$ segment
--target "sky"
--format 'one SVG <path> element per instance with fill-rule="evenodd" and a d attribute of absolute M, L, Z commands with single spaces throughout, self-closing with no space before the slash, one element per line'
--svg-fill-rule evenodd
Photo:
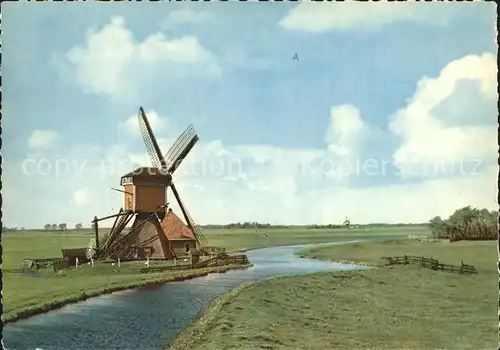
<path fill-rule="evenodd" d="M 110 188 L 119 188 L 120 177 L 135 168 L 151 164 L 139 131 L 137 117 L 139 106 L 143 105 L 164 154 L 190 122 L 201 139 L 172 177 L 184 203 L 197 224 L 255 221 L 277 224 L 341 224 L 347 216 L 352 223 L 420 223 L 438 215 L 446 217 L 458 208 L 469 205 L 497 210 L 497 56 L 494 3 L 356 3 L 352 2 L 302 3 L 147 3 L 8 3 L 3 3 L 3 120 L 2 165 L 3 225 L 39 229 L 48 223 L 89 224 L 93 217 L 116 213 L 123 204 L 122 194 Z M 172 209 L 179 212 L 170 193 Z"/>

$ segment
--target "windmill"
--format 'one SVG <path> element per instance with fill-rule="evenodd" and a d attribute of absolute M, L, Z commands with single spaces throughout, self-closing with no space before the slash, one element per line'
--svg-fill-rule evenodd
<path fill-rule="evenodd" d="M 343 221 L 343 225 L 347 228 L 350 228 L 351 225 L 350 220 L 346 215 L 344 222 Z"/>
<path fill-rule="evenodd" d="M 143 108 L 140 107 L 138 117 L 140 130 L 153 167 L 145 167 L 139 168 L 121 177 L 121 184 L 123 190 L 113 189 L 124 193 L 124 208 L 120 209 L 119 213 L 100 219 L 94 218 L 98 253 L 99 257 L 108 257 L 126 259 L 171 259 L 190 254 L 192 249 L 196 250 L 206 246 L 206 240 L 184 205 L 173 181 L 173 175 L 199 139 L 192 125 L 188 126 L 163 156 Z M 97 222 L 115 216 L 115 222 L 103 245 L 99 248 Z M 186 223 L 185 225 L 168 206 L 167 197 L 167 191 L 169 187 L 178 204 Z M 126 226 L 135 216 L 135 220 L 129 232 L 124 235 L 122 233 Z"/>

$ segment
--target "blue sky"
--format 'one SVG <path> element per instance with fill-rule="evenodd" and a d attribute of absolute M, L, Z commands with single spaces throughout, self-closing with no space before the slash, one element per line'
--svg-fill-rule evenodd
<path fill-rule="evenodd" d="M 3 88 L 4 224 L 36 228 L 50 222 L 86 223 L 95 215 L 104 215 L 120 208 L 121 195 L 108 189 L 118 185 L 119 177 L 138 165 L 149 165 L 145 149 L 137 133 L 136 116 L 139 105 L 145 105 L 164 150 L 189 123 L 193 123 L 201 138 L 199 143 L 174 178 L 191 213 L 199 223 L 253 220 L 286 223 L 336 223 L 349 216 L 353 222 L 422 222 L 434 215 L 449 215 L 456 207 L 469 204 L 494 208 L 496 204 L 496 76 L 495 12 L 493 3 L 454 4 L 256 3 L 124 3 L 118 4 L 68 3 L 34 4 L 8 3 L 3 5 Z M 346 170 L 346 164 L 364 163 L 361 171 Z M 26 216 L 20 208 L 30 206 L 35 216 Z M 367 161 L 375 165 L 376 174 L 365 169 Z M 330 171 L 332 167 L 342 168 L 343 176 Z M 40 163 L 52 168 L 41 175 Z M 408 163 L 420 170 L 409 175 Z M 113 164 L 113 169 L 103 172 L 103 164 Z M 71 167 L 56 172 L 55 165 Z M 208 169 L 216 164 L 223 170 Z M 291 59 L 297 52 L 299 61 Z"/>

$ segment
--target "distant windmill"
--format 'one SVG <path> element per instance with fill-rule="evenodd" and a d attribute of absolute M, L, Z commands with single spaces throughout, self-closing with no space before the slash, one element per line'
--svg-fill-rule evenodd
<path fill-rule="evenodd" d="M 343 223 L 344 226 L 345 224 L 346 228 L 350 228 L 351 224 L 350 220 L 346 215 L 345 220 Z"/>

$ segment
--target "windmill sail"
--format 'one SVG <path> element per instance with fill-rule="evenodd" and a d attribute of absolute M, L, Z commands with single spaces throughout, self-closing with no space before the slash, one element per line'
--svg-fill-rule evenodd
<path fill-rule="evenodd" d="M 163 158 L 166 164 L 166 169 L 169 173 L 173 173 L 179 166 L 183 160 L 191 150 L 197 142 L 199 138 L 193 126 L 194 125 L 189 125 L 169 149 L 164 158 Z"/>
<path fill-rule="evenodd" d="M 162 156 L 161 151 L 159 147 L 143 108 L 141 105 L 138 116 L 140 130 L 145 144 L 153 166 L 157 168 L 164 169 L 165 167 L 165 162 Z"/>
<path fill-rule="evenodd" d="M 184 217 L 188 226 L 192 231 L 199 245 L 203 247 L 203 246 L 207 246 L 207 242 L 206 238 L 202 235 L 201 230 L 201 229 L 194 221 L 182 202 L 174 184 L 172 182 L 171 187 L 171 188 L 176 199 L 180 207 Z"/>

